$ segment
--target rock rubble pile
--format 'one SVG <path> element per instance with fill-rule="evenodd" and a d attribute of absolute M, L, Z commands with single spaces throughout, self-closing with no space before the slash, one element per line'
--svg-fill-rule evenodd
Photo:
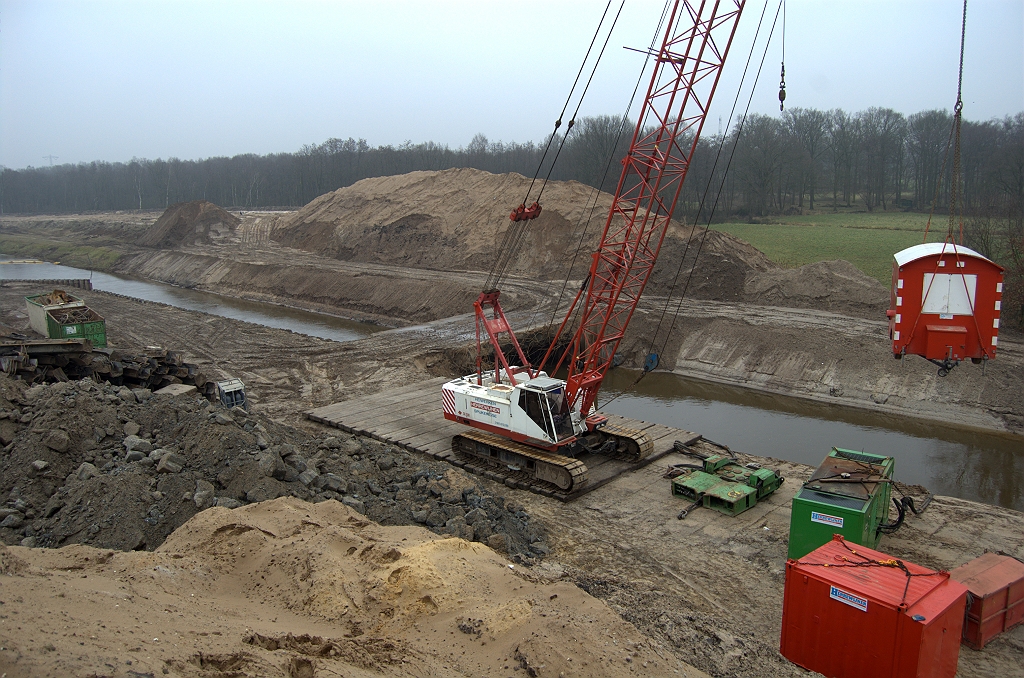
<path fill-rule="evenodd" d="M 483 542 L 525 564 L 549 552 L 542 533 L 522 508 L 480 485 L 485 482 L 440 462 L 426 459 L 382 443 L 343 434 L 315 436 L 238 408 L 225 410 L 195 393 L 173 396 L 86 380 L 33 385 L 0 376 L 0 531 L 0 540 L 8 544 L 54 547 L 77 543 L 122 550 L 151 550 L 196 513 L 212 506 L 232 508 L 285 496 L 316 502 L 335 499 L 383 525 L 421 524 L 435 532 Z"/>

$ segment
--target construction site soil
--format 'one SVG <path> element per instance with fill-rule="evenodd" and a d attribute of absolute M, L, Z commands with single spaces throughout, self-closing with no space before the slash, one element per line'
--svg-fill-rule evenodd
<path fill-rule="evenodd" d="M 155 226 L 159 214 L 0 217 L 0 235 L 45 251 L 59 242 L 118 251 L 114 272 L 369 321 L 398 328 L 345 344 L 95 291 L 83 295 L 105 319 L 112 347 L 179 349 L 209 375 L 239 376 L 246 382 L 251 411 L 218 409 L 196 395 L 168 396 L 86 381 L 31 386 L 0 377 L 1 511 L 0 594 L 0 670 L 15 675 L 193 676 L 470 675 L 604 676 L 647 675 L 807 676 L 777 653 L 790 500 L 811 469 L 777 460 L 747 457 L 777 468 L 788 480 L 773 497 L 736 518 L 698 511 L 683 521 L 662 477 L 666 464 L 690 461 L 674 454 L 567 504 L 511 489 L 392 446 L 326 429 L 302 417 L 309 409 L 421 379 L 467 372 L 473 335 L 471 304 L 481 289 L 510 206 L 520 201 L 526 179 L 465 169 L 368 180 L 324 196 L 299 211 L 242 213 L 238 224 L 203 231 L 203 239 L 153 249 L 130 245 Z M 887 290 L 843 261 L 782 270 L 745 243 L 711 231 L 662 354 L 662 367 L 685 375 L 792 395 L 999 431 L 1024 432 L 1024 350 L 1013 337 L 1001 336 L 999 358 L 982 370 L 967 366 L 940 380 L 929 363 L 888 358 L 884 314 Z M 1024 557 L 1024 515 L 1016 511 L 938 496 L 924 514 L 912 518 L 879 549 L 927 567 L 949 570 L 988 550 Z M 583 219 L 589 188 L 573 183 L 548 185 L 543 213 L 503 294 L 514 324 L 540 334 L 559 301 L 561 245 Z M 620 349 L 629 364 L 640 364 L 655 332 L 690 229 L 674 226 L 654 282 Z M 979 651 L 961 650 L 960 676 L 1023 675 L 1024 626 Z M 7 282 L 0 289 L 1 321 L 12 331 L 30 333 L 22 299 L 39 285 Z M 598 195 L 593 228 L 602 225 L 608 197 Z"/>

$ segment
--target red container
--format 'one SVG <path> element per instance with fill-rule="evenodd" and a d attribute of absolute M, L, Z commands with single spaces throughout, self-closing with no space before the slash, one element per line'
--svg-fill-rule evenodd
<path fill-rule="evenodd" d="M 890 308 L 887 312 L 893 354 L 898 357 L 905 354 L 920 355 L 928 359 L 955 363 L 968 358 L 978 360 L 994 358 L 996 354 L 1003 283 L 1003 268 L 971 249 L 951 243 L 927 243 L 908 248 L 894 255 Z"/>
<path fill-rule="evenodd" d="M 968 587 L 972 599 L 968 608 L 963 631 L 963 642 L 972 648 L 980 650 L 995 636 L 1024 621 L 1024 563 L 1013 558 L 992 553 L 987 553 L 951 571 L 950 577 Z"/>
<path fill-rule="evenodd" d="M 843 540 L 838 534 L 832 540 L 798 560 L 788 560 L 787 564 L 780 652 L 790 661 L 831 678 L 953 678 L 956 673 L 968 589 L 944 572 L 937 572 Z M 883 565 L 901 563 L 903 568 Z"/>

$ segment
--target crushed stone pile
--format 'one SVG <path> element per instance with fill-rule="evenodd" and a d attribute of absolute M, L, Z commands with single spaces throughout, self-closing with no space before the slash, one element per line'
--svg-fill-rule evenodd
<path fill-rule="evenodd" d="M 137 240 L 137 244 L 145 247 L 162 248 L 171 248 L 184 245 L 206 244 L 220 240 L 232 234 L 235 228 L 241 223 L 241 219 L 209 201 L 201 200 L 175 204 L 169 207 L 154 224 L 147 229 Z"/>
<path fill-rule="evenodd" d="M 366 179 L 319 197 L 278 224 L 270 237 L 284 245 L 346 260 L 442 270 L 490 271 L 509 222 L 509 211 L 522 200 L 531 180 L 516 173 L 498 175 L 479 170 L 465 168 L 440 171 L 421 171 L 395 176 Z M 590 254 L 598 243 L 613 197 L 578 182 L 549 182 L 544 190 L 542 215 L 530 222 L 521 253 L 510 274 L 531 279 L 562 280 L 572 265 L 572 279 L 583 280 L 591 264 Z M 753 246 L 724 233 L 712 231 L 704 241 L 686 296 L 725 300 L 741 298 L 747 272 L 773 270 L 778 267 Z M 672 223 L 648 289 L 654 293 L 665 293 L 674 280 L 681 260 L 688 272 L 705 230 L 697 229 L 687 251 L 691 229 Z"/>
<path fill-rule="evenodd" d="M 231 510 L 216 507 L 194 516 L 152 553 L 115 552 L 76 544 L 56 550 L 0 546 L 6 617 L 10 623 L 0 628 L 0 664 L 10 675 L 201 676 L 265 677 L 370 676 L 603 676 L 669 675 L 691 678 L 702 675 L 625 622 L 606 605 L 564 580 L 557 565 L 521 569 L 482 544 L 451 536 L 438 536 L 416 526 L 384 527 L 335 500 L 313 504 L 289 497 Z"/>
<path fill-rule="evenodd" d="M 479 481 L 441 462 L 427 461 L 401 449 L 348 435 L 312 435 L 238 408 L 226 410 L 197 395 L 155 395 L 150 391 L 83 380 L 32 386 L 0 375 L 0 444 L 4 445 L 0 466 L 0 540 L 8 544 L 53 547 L 78 543 L 126 551 L 154 549 L 196 513 L 213 506 L 232 508 L 289 495 L 315 503 L 335 499 L 377 522 L 390 525 L 421 524 L 438 533 L 483 542 L 525 564 L 548 553 L 543 530 L 533 524 L 524 509 L 483 488 Z"/>

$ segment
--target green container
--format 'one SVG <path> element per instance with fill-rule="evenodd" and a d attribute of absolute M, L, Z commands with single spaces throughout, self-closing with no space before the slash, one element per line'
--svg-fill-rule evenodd
<path fill-rule="evenodd" d="M 97 313 L 91 309 L 83 307 L 74 310 L 76 315 L 80 318 L 88 318 L 79 322 L 63 322 L 58 318 L 53 317 L 56 312 L 59 317 L 67 314 L 66 310 L 64 313 L 51 311 L 46 316 L 48 336 L 53 339 L 88 339 L 94 347 L 107 347 L 105 327 L 105 320 Z"/>
<path fill-rule="evenodd" d="M 833 534 L 841 534 L 845 540 L 871 548 L 877 547 L 880 535 L 878 527 L 887 520 L 894 466 L 894 458 L 834 447 L 819 467 L 793 498 L 788 557 L 796 560 L 833 539 Z"/>

